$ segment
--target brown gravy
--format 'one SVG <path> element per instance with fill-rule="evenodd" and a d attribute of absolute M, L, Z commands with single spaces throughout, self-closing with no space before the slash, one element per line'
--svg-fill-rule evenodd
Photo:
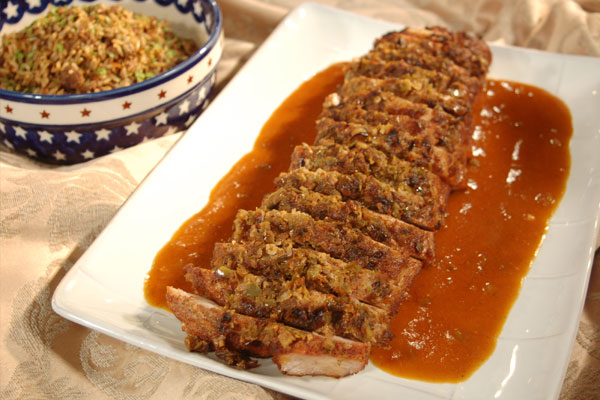
<path fill-rule="evenodd" d="M 436 234 L 437 260 L 425 267 L 415 281 L 391 327 L 395 335 L 391 349 L 373 349 L 371 359 L 376 365 L 394 375 L 434 382 L 457 382 L 468 378 L 493 352 L 498 334 L 519 291 L 522 278 L 527 272 L 545 231 L 549 219 L 564 191 L 570 163 L 568 145 L 572 130 L 569 111 L 561 101 L 540 89 L 512 82 L 488 81 L 486 92 L 477 106 L 475 141 L 475 161 L 469 169 L 469 189 L 451 194 L 446 225 Z M 273 191 L 273 179 L 288 167 L 293 146 L 302 142 L 312 143 L 316 134 L 314 122 L 321 110 L 323 100 L 343 79 L 343 65 L 334 65 L 304 83 L 274 112 L 261 131 L 252 152 L 243 157 L 215 187 L 205 208 L 188 220 L 157 255 L 145 282 L 145 296 L 150 305 L 165 308 L 165 290 L 168 285 L 191 290 L 183 275 L 183 265 L 210 266 L 213 243 L 229 239 L 233 220 L 239 208 L 251 209 L 259 205 L 264 194 Z"/>
<path fill-rule="evenodd" d="M 252 209 L 259 206 L 264 195 L 274 190 L 273 182 L 280 172 L 288 169 L 292 152 L 295 146 L 303 142 L 312 143 L 316 136 L 315 122 L 322 109 L 323 100 L 343 79 L 343 64 L 336 64 L 319 73 L 304 83 L 282 103 L 264 125 L 252 151 L 240 159 L 212 190 L 208 204 L 198 213 L 185 222 L 156 256 L 151 270 L 146 278 L 144 289 L 146 299 L 150 305 L 167 309 L 165 297 L 167 285 L 190 291 L 191 287 L 185 279 L 183 267 L 188 264 L 210 267 L 210 263 L 214 244 L 219 241 L 227 241 L 231 235 L 234 217 L 239 209 Z"/>
<path fill-rule="evenodd" d="M 517 83 L 490 80 L 479 104 L 475 119 L 474 151 L 476 163 L 468 169 L 469 189 L 450 196 L 446 225 L 436 233 L 436 261 L 421 270 L 409 292 L 409 296 L 394 319 L 392 330 L 396 336 L 390 349 L 373 349 L 371 359 L 377 366 L 395 375 L 434 382 L 457 382 L 467 379 L 492 353 L 503 325 L 546 230 L 547 224 L 565 189 L 570 165 L 569 142 L 572 132 L 570 112 L 560 100 L 540 89 Z"/>

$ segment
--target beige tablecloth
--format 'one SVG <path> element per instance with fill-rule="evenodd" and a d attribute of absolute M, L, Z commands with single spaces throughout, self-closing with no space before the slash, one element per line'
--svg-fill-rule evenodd
<path fill-rule="evenodd" d="M 269 399 L 286 397 L 263 388 L 224 377 L 174 361 L 123 343 L 63 319 L 51 311 L 50 300 L 58 282 L 86 249 L 144 177 L 178 139 L 181 133 L 153 141 L 79 165 L 64 167 L 42 165 L 15 154 L 5 147 L 0 147 L 0 396 L 4 399 L 44 399 L 48 398 L 91 399 L 151 399 L 174 398 L 223 399 Z M 600 0 L 459 0 L 391 0 L 333 1 L 325 3 L 360 14 L 414 26 L 438 24 L 454 29 L 474 31 L 490 41 L 566 53 L 600 56 Z M 218 89 L 222 88 L 289 10 L 300 2 L 294 0 L 240 1 L 222 0 L 221 4 L 224 14 L 226 38 L 224 58 L 219 67 Z M 561 395 L 563 399 L 600 399 L 600 257 L 597 256 L 576 343 Z"/>

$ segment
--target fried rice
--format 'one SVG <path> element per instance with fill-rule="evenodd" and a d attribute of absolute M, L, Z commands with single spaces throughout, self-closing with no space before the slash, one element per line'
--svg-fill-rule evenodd
<path fill-rule="evenodd" d="M 178 37 L 165 21 L 132 12 L 119 5 L 108 6 L 100 4 L 81 7 L 53 7 L 46 16 L 39 18 L 23 30 L 2 36 L 0 48 L 0 89 L 29 93 L 55 95 L 87 93 L 103 91 L 126 86 L 143 81 L 166 71 L 185 60 L 199 49 L 195 41 Z"/>

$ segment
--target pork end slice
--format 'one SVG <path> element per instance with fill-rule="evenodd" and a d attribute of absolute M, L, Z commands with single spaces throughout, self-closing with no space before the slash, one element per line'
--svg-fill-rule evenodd
<path fill-rule="evenodd" d="M 182 330 L 200 340 L 212 342 L 215 350 L 228 353 L 229 357 L 222 360 L 229 362 L 238 362 L 248 356 L 263 357 L 271 356 L 283 373 L 294 375 L 306 374 L 313 375 L 320 375 L 338 378 L 357 373 L 365 367 L 368 362 L 371 345 L 334 336 L 329 337 L 301 330 L 267 319 L 250 317 L 227 310 L 206 299 L 173 287 L 167 287 L 167 304 L 176 317 L 182 322 Z M 256 363 L 235 363 L 234 365 L 245 367 L 255 366 Z"/>
<path fill-rule="evenodd" d="M 368 361 L 370 349 L 360 346 L 355 346 L 356 342 L 341 338 L 334 337 L 330 339 L 325 339 L 330 350 L 330 354 L 323 354 L 321 343 L 315 348 L 314 343 L 305 341 L 296 342 L 294 345 L 276 352 L 273 357 L 273 360 L 277 365 L 280 371 L 288 375 L 299 376 L 326 376 L 339 378 L 357 373 L 363 369 Z"/>

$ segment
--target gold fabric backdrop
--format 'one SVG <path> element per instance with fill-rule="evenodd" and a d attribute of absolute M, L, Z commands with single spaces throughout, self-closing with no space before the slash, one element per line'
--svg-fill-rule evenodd
<path fill-rule="evenodd" d="M 42 165 L 15 154 L 0 144 L 0 398 L 5 399 L 186 399 L 275 399 L 288 397 L 259 387 L 221 376 L 136 348 L 63 319 L 53 312 L 50 305 L 52 294 L 60 280 L 82 254 L 144 177 L 182 134 L 178 133 L 82 164 L 65 167 Z M 489 41 L 564 53 L 600 56 L 600 0 L 463 0 L 450 2 L 443 0 L 370 0 L 332 1 L 322 2 L 359 14 L 413 26 L 439 24 L 453 29 L 473 31 Z M 223 87 L 290 9 L 300 3 L 295 0 L 224 0 L 219 2 L 223 10 L 226 36 L 224 58 L 219 66 L 217 91 Z M 600 399 L 600 257 L 597 256 L 573 354 L 560 399 Z"/>

